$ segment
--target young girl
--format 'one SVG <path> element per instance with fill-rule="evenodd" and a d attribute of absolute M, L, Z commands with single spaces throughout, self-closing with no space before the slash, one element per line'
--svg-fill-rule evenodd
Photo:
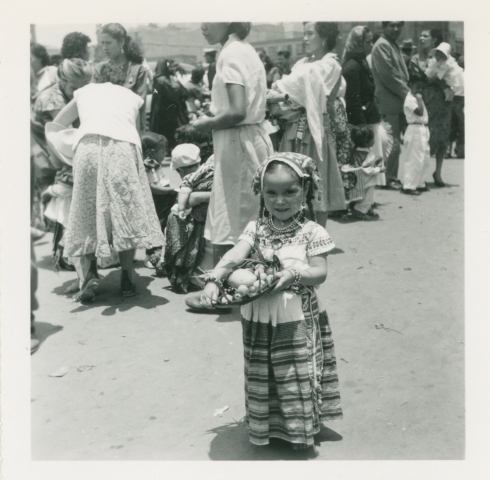
<path fill-rule="evenodd" d="M 352 216 L 361 220 L 370 221 L 379 219 L 379 215 L 373 211 L 374 199 L 374 191 L 375 187 L 378 183 L 378 175 L 386 170 L 382 165 L 382 158 L 376 156 L 372 149 L 375 142 L 375 134 L 372 126 L 368 125 L 359 125 L 352 128 L 351 133 L 351 137 L 356 149 L 352 152 L 349 164 L 343 165 L 341 169 L 343 173 L 351 173 L 355 175 L 356 179 L 352 184 L 347 185 L 344 177 L 344 187 L 351 202 L 355 202 L 351 209 Z"/>
<path fill-rule="evenodd" d="M 171 208 L 173 214 L 169 215 L 166 234 L 166 245 L 163 268 L 157 268 L 157 274 L 168 277 L 173 290 L 178 293 L 187 293 L 192 284 L 192 276 L 204 257 L 205 249 L 204 230 L 214 177 L 214 158 L 210 157 L 205 164 L 199 165 L 201 161 L 199 147 L 192 144 L 184 144 L 176 146 L 172 153 L 172 168 L 177 170 L 182 179 L 178 196 L 178 203 Z"/>
<path fill-rule="evenodd" d="M 306 218 L 306 211 L 313 212 L 311 201 L 317 188 L 318 177 L 314 160 L 301 154 L 284 152 L 273 155 L 256 173 L 253 184 L 254 193 L 261 195 L 261 209 L 259 219 L 249 223 L 235 247 L 226 254 L 208 277 L 200 299 L 203 306 L 211 307 L 217 300 L 218 286 L 229 271 L 227 265 L 244 260 L 258 247 L 268 261 L 276 254 L 285 267 L 276 275 L 280 280 L 272 293 L 241 307 L 245 365 L 246 418 L 250 433 L 250 441 L 256 445 L 267 445 L 270 438 L 279 438 L 289 442 L 294 450 L 314 449 L 314 435 L 319 432 L 322 421 L 342 418 L 333 342 L 327 313 L 320 305 L 314 288 L 325 281 L 327 274 L 327 254 L 336 247 L 325 229 L 315 222 Z"/>
<path fill-rule="evenodd" d="M 161 227 L 161 231 L 164 232 L 167 224 L 167 219 L 172 206 L 175 202 L 177 194 L 171 186 L 168 180 L 160 170 L 161 164 L 167 154 L 168 148 L 168 143 L 166 138 L 162 135 L 151 132 L 145 132 L 141 137 L 143 160 L 156 211 Z M 145 265 L 149 268 L 156 268 L 162 256 L 162 246 L 146 250 Z"/>
<path fill-rule="evenodd" d="M 430 168 L 430 149 L 429 142 L 430 134 L 428 126 L 428 113 L 423 100 L 422 95 L 424 85 L 420 82 L 415 82 L 411 87 L 411 91 L 407 95 L 404 104 L 404 111 L 408 126 L 404 135 L 404 142 L 401 149 L 398 177 L 402 182 L 403 187 L 401 193 L 418 196 L 421 192 L 428 191 L 425 179 Z"/>

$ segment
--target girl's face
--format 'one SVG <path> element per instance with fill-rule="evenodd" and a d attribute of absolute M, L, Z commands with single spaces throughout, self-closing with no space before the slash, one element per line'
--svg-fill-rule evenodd
<path fill-rule="evenodd" d="M 323 43 L 323 39 L 319 35 L 315 27 L 315 22 L 307 22 L 304 27 L 304 36 L 303 41 L 305 48 L 306 54 L 313 54 L 320 51 L 324 49 Z"/>
<path fill-rule="evenodd" d="M 60 84 L 62 89 L 65 94 L 70 100 L 73 99 L 73 93 L 80 88 L 81 88 L 86 85 L 87 85 L 87 81 L 84 79 L 72 79 L 64 81 L 62 80 L 61 79 Z"/>
<path fill-rule="evenodd" d="M 106 56 L 111 60 L 121 55 L 122 51 L 123 42 L 121 42 L 110 36 L 109 34 L 104 33 L 100 35 L 100 42 L 103 51 Z"/>
<path fill-rule="evenodd" d="M 284 165 L 278 165 L 270 172 L 266 172 L 264 176 L 263 195 L 265 207 L 274 217 L 282 222 L 290 220 L 299 211 L 304 200 L 304 196 L 299 178 L 293 170 Z"/>
<path fill-rule="evenodd" d="M 442 52 L 438 50 L 436 50 L 434 56 L 435 54 L 435 57 L 436 61 L 441 62 L 446 61 L 447 59 L 446 55 Z"/>
<path fill-rule="evenodd" d="M 200 164 L 198 163 L 199 164 L 189 165 L 191 166 L 182 167 L 178 168 L 177 171 L 181 177 L 183 179 L 185 176 L 195 172 L 199 168 Z"/>
<path fill-rule="evenodd" d="M 366 56 L 370 54 L 372 50 L 373 44 L 373 36 L 372 32 L 367 32 L 369 33 L 365 34 L 363 45 L 364 53 Z"/>
<path fill-rule="evenodd" d="M 419 44 L 421 49 L 426 51 L 432 49 L 434 46 L 434 40 L 431 36 L 429 31 L 427 29 L 426 31 L 422 31 L 422 32 L 419 39 Z"/>
<path fill-rule="evenodd" d="M 227 40 L 229 35 L 228 32 L 230 24 L 222 22 L 216 23 L 201 23 L 201 29 L 202 33 L 208 44 L 213 45 L 220 43 L 222 46 Z"/>
<path fill-rule="evenodd" d="M 166 149 L 164 145 L 157 145 L 157 146 L 153 154 L 153 159 L 159 163 L 160 165 L 163 160 L 164 160 L 166 152 Z"/>

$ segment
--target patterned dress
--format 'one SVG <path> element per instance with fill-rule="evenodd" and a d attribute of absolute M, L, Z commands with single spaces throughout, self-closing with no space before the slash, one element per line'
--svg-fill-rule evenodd
<path fill-rule="evenodd" d="M 194 270 L 200 263 L 204 255 L 205 249 L 204 227 L 207 215 L 208 203 L 202 203 L 192 208 L 193 209 L 185 219 L 181 219 L 172 213 L 168 217 L 166 235 L 166 244 L 163 271 L 163 276 L 167 276 L 173 289 L 176 293 L 187 293 L 189 285 L 190 276 L 194 274 Z M 195 172 L 184 177 L 180 187 L 188 187 L 194 192 L 210 192 L 213 184 L 214 176 L 214 163 L 206 163 Z"/>
<path fill-rule="evenodd" d="M 266 445 L 273 436 L 292 443 L 312 446 L 314 442 L 313 435 L 319 432 L 321 421 L 342 419 L 333 340 L 327 313 L 320 305 L 314 288 L 301 286 L 294 291 L 290 290 L 266 296 L 241 307 L 244 346 L 246 419 L 250 434 L 250 441 L 256 445 Z M 303 270 L 309 268 L 309 257 L 330 252 L 335 246 L 325 229 L 314 222 L 305 220 L 301 227 L 289 233 L 278 234 L 268 227 L 265 219 L 250 222 L 240 238 L 253 246 L 256 241 L 265 259 L 271 259 L 274 254 L 288 267 L 293 267 Z"/>
<path fill-rule="evenodd" d="M 129 142 L 115 140 L 105 136 L 90 134 L 82 138 L 77 147 L 73 164 L 74 186 L 68 226 L 65 236 L 65 253 L 69 256 L 80 256 L 95 252 L 97 257 L 108 257 L 112 256 L 111 245 L 118 252 L 133 249 L 147 249 L 164 245 L 164 240 L 153 202 L 140 148 Z"/>

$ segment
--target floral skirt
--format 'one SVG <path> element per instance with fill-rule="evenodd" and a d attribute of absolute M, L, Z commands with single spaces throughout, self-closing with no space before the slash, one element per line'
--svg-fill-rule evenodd
<path fill-rule="evenodd" d="M 301 292 L 293 296 L 291 300 L 295 305 L 288 305 L 289 310 L 299 309 L 301 318 L 283 320 L 288 315 L 281 315 L 274 321 L 275 316 L 264 318 L 257 317 L 255 309 L 264 312 L 268 309 L 254 302 L 242 308 L 242 321 L 245 368 L 245 392 L 246 420 L 249 430 L 251 443 L 258 445 L 267 445 L 270 438 L 279 438 L 292 443 L 314 445 L 314 435 L 319 432 L 321 422 L 329 420 L 338 420 L 342 418 L 342 413 L 333 340 L 327 313 L 319 310 L 316 293 L 304 287 Z M 279 295 L 289 295 L 286 291 Z M 275 302 L 279 305 L 283 302 Z"/>
<path fill-rule="evenodd" d="M 147 249 L 164 245 L 164 239 L 157 216 L 139 147 L 133 144 L 98 135 L 86 135 L 81 140 L 76 150 L 73 166 L 74 184 L 72 200 L 67 230 L 65 236 L 65 255 L 70 256 L 78 256 L 95 253 L 97 257 L 111 257 L 111 245 L 118 252 L 133 249 Z"/>

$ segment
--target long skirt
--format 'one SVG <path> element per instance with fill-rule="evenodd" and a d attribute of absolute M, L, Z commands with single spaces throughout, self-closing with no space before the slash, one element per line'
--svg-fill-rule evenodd
<path fill-rule="evenodd" d="M 294 152 L 303 154 L 312 158 L 316 163 L 321 180 L 320 191 L 317 198 L 313 202 L 314 211 L 325 212 L 339 210 L 344 210 L 346 207 L 342 180 L 336 157 L 335 144 L 335 139 L 332 134 L 329 117 L 326 113 L 323 117 L 323 125 L 325 134 L 322 147 L 322 160 L 320 160 L 315 143 L 312 136 L 307 121 L 305 125 L 302 139 L 298 142 L 297 137 L 299 118 L 286 124 L 284 133 L 279 150 L 282 152 Z"/>
<path fill-rule="evenodd" d="M 140 148 L 133 144 L 98 135 L 86 135 L 81 140 L 76 149 L 73 165 L 74 183 L 73 194 L 65 240 L 65 255 L 70 256 L 78 256 L 95 253 L 97 257 L 111 257 L 111 245 L 118 252 L 133 249 L 147 249 L 164 245 L 164 239 L 157 216 L 143 162 Z"/>
<path fill-rule="evenodd" d="M 401 181 L 404 188 L 414 190 L 425 186 L 425 182 L 430 166 L 430 151 L 429 142 L 430 134 L 427 126 L 415 124 L 408 125 L 404 138 L 404 143 L 401 149 L 398 177 Z"/>
<path fill-rule="evenodd" d="M 214 156 L 215 172 L 205 229 L 205 238 L 209 240 L 214 244 L 236 244 L 248 222 L 258 217 L 260 201 L 258 197 L 252 192 L 252 180 L 257 170 L 273 152 L 272 142 L 262 126 L 258 124 L 242 125 L 232 128 L 213 131 Z"/>
<path fill-rule="evenodd" d="M 329 420 L 340 420 L 342 416 L 334 347 L 327 311 L 319 311 L 316 294 L 313 289 L 303 288 L 301 293 L 284 292 L 258 300 L 242 307 L 242 325 L 243 329 L 246 419 L 252 444 L 267 445 L 270 438 L 279 438 L 292 443 L 305 444 L 310 446 L 314 444 L 313 436 L 319 432 L 321 422 Z"/>
<path fill-rule="evenodd" d="M 430 150 L 432 155 L 441 156 L 445 155 L 449 139 L 451 119 L 452 101 L 446 102 L 444 92 L 438 85 L 430 84 L 424 89 L 423 96 L 429 118 L 428 124 L 430 133 Z"/>

